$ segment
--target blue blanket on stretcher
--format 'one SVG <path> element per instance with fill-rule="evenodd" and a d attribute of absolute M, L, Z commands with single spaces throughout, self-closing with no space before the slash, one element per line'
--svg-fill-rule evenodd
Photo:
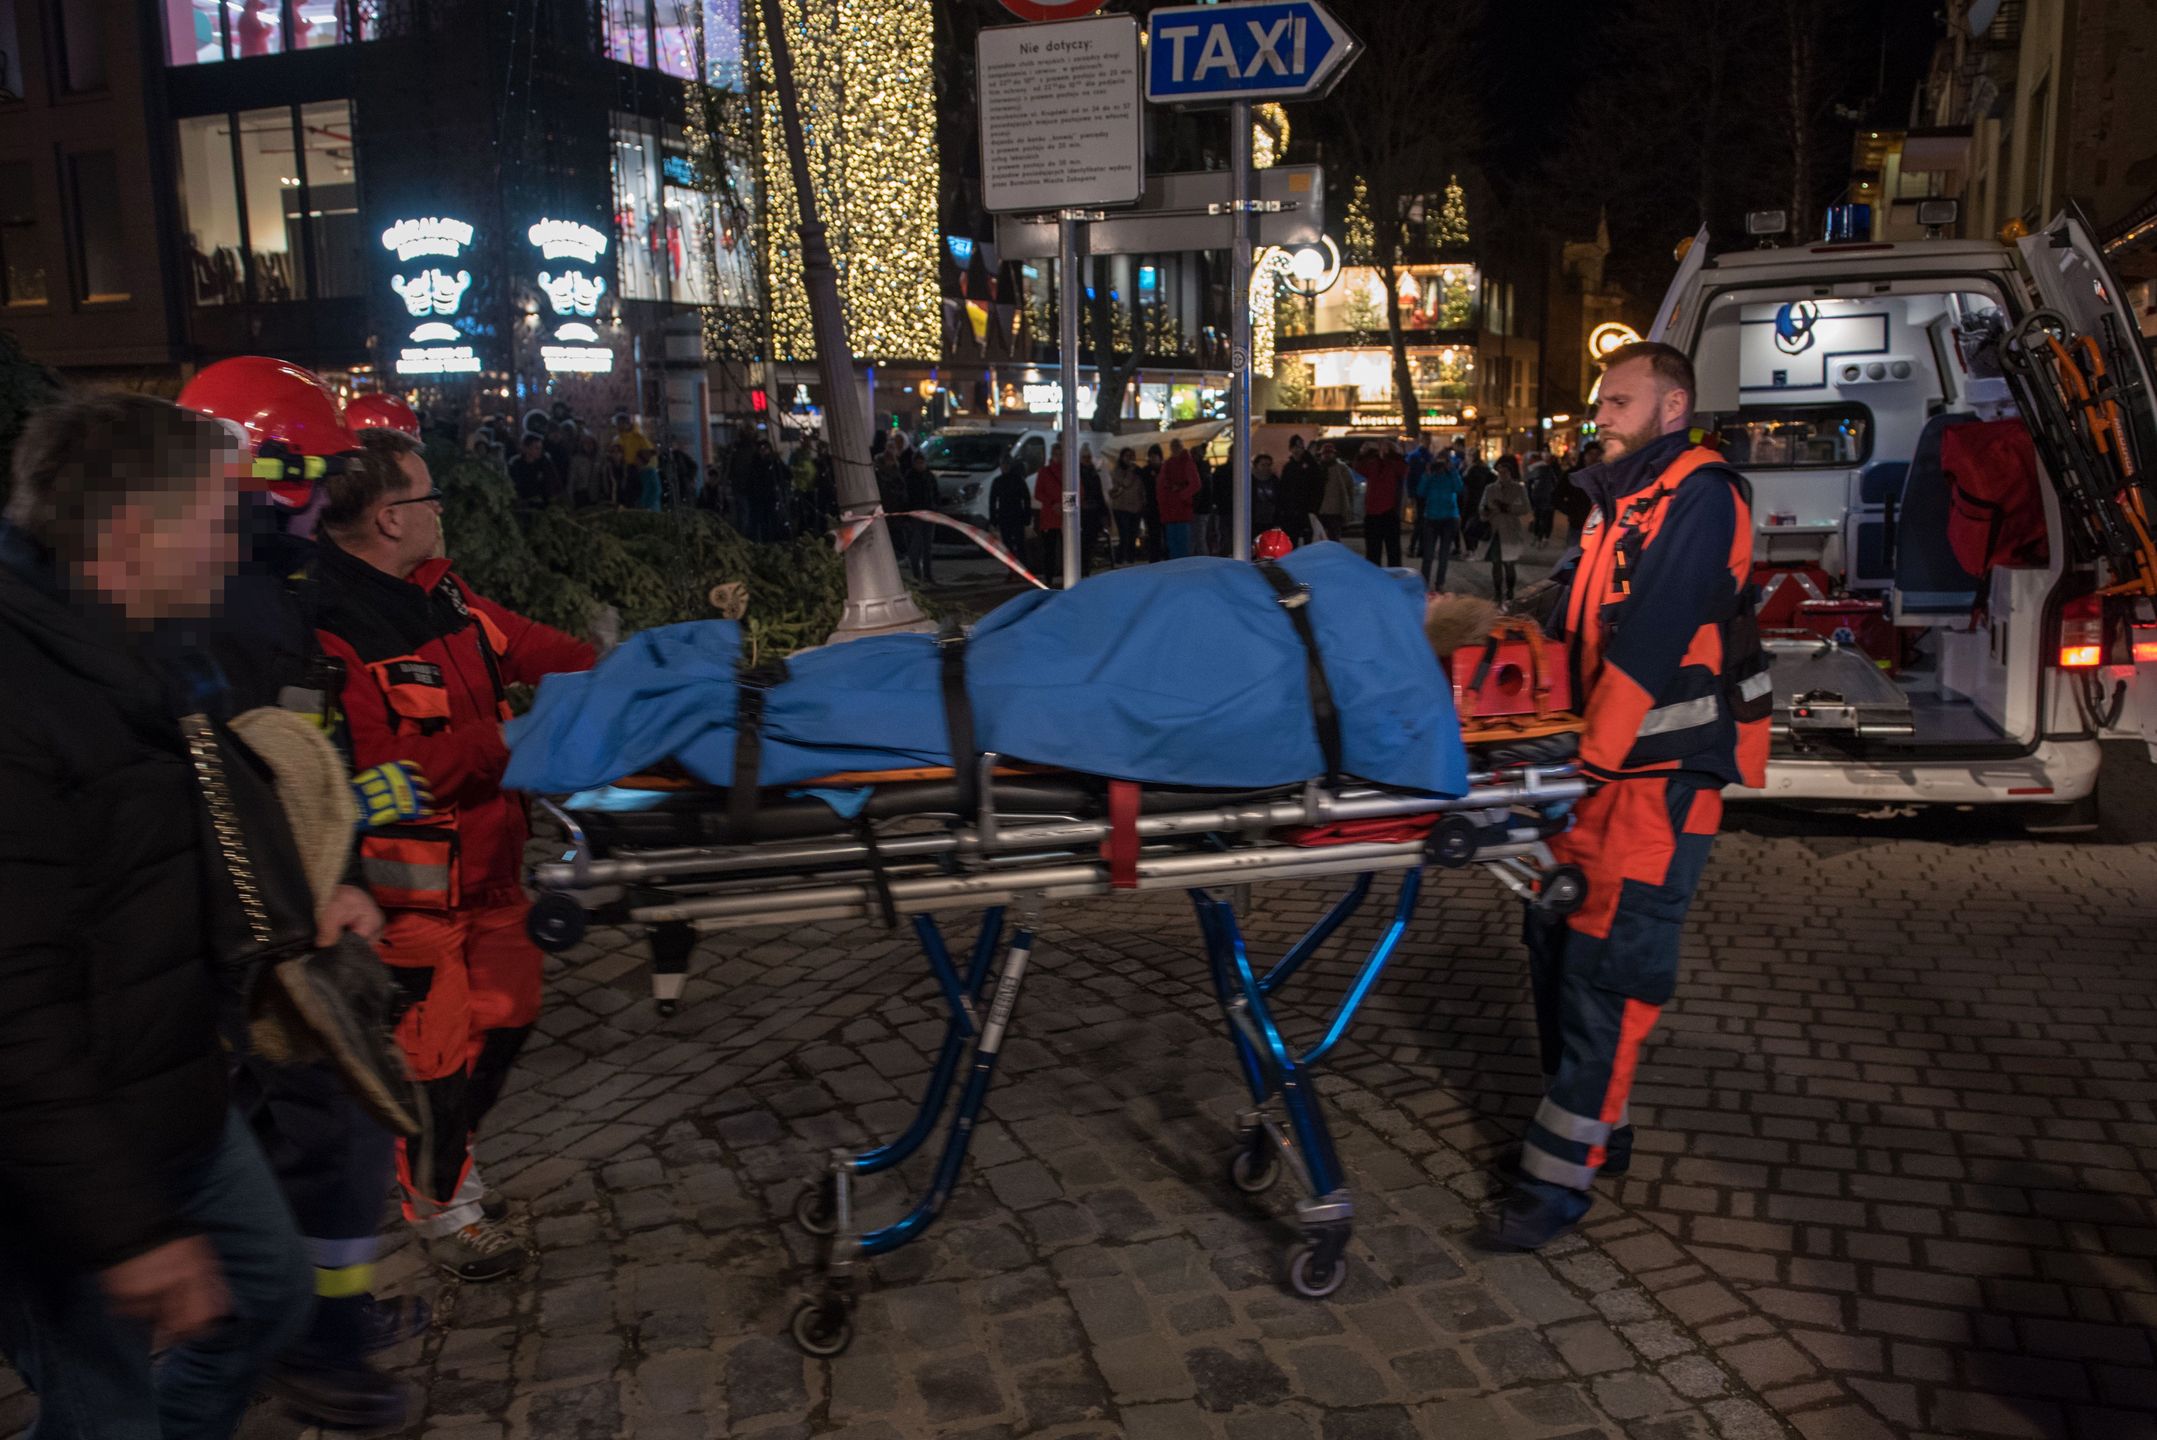
<path fill-rule="evenodd" d="M 976 747 L 1008 758 L 1119 779 L 1205 788 L 1266 788 L 1299 783 L 1326 773 L 1310 700 L 1305 648 L 1269 582 L 1248 562 L 1194 558 L 1101 574 L 1066 592 L 1031 592 L 1002 605 L 972 629 L 965 651 L 965 689 L 973 711 Z M 527 792 L 560 793 L 600 786 L 671 758 L 704 782 L 726 786 L 734 776 L 740 627 L 716 620 L 672 625 L 632 636 L 589 673 L 548 677 L 528 714 L 508 727 L 512 755 L 504 784 Z M 1307 610 L 1340 716 L 1343 771 L 1367 781 L 1451 797 L 1467 791 L 1467 766 L 1448 681 L 1422 634 L 1423 590 L 1413 577 L 1379 569 L 1335 543 L 1298 549 L 1280 564 L 1310 591 Z M 798 654 L 765 699 L 758 783 L 788 785 L 834 773 L 951 765 L 938 647 L 932 635 L 874 637 Z"/>

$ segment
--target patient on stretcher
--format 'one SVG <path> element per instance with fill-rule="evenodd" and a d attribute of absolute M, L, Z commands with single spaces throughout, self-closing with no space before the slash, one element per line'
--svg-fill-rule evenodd
<path fill-rule="evenodd" d="M 1449 798 L 1466 793 L 1469 773 L 1449 680 L 1424 633 L 1425 597 L 1416 578 L 1383 571 L 1334 543 L 1301 548 L 1272 568 L 1204 557 L 1106 574 L 1068 591 L 1030 593 L 1005 604 L 963 636 L 888 635 L 805 652 L 781 664 L 743 666 L 740 627 L 724 620 L 677 625 L 635 636 L 588 674 L 549 677 L 529 714 L 512 725 L 508 785 L 544 795 L 587 790 L 669 761 L 703 784 L 755 791 L 848 774 L 950 769 L 961 786 L 993 755 L 997 762 L 1152 784 L 1236 793 L 1346 779 Z"/>

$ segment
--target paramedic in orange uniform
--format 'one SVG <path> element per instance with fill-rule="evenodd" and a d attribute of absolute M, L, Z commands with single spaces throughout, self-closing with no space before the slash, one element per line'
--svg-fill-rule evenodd
<path fill-rule="evenodd" d="M 1566 1232 L 1586 1214 L 1598 1170 L 1622 1173 L 1630 1158 L 1629 1094 L 1643 1043 L 1676 987 L 1681 929 L 1720 821 L 1724 785 L 1762 783 L 1771 697 L 1750 606 L 1753 533 L 1748 484 L 1690 432 L 1696 389 L 1691 362 L 1671 346 L 1640 342 L 1614 352 L 1601 383 L 1597 420 L 1606 460 L 1574 477 L 1596 506 L 1555 579 L 1563 588 L 1560 621 L 1583 714 L 1582 767 L 1601 784 L 1578 805 L 1572 829 L 1551 844 L 1556 859 L 1585 871 L 1589 892 L 1580 910 L 1561 919 L 1530 910 L 1526 927 L 1547 1091 L 1523 1142 L 1518 1174 L 1484 1219 L 1478 1238 L 1491 1249 L 1533 1250 Z"/>
<path fill-rule="evenodd" d="M 502 1207 L 488 1203 L 471 1160 L 471 1138 L 502 1088 L 540 1008 L 542 960 L 524 931 L 528 902 L 519 884 L 527 830 L 521 800 L 500 787 L 508 756 L 503 736 L 507 686 L 592 665 L 592 648 L 475 596 L 452 572 L 442 552 L 441 500 L 414 440 L 390 430 L 366 430 L 359 453 L 326 482 L 330 493 L 319 524 L 317 628 L 324 653 L 343 664 L 341 703 L 356 767 L 396 758 L 416 763 L 431 780 L 438 812 L 422 821 L 372 830 L 361 839 L 362 876 L 389 919 L 378 945 L 407 1004 L 396 1034 L 425 1099 L 422 1136 L 400 1144 L 399 1169 L 406 1211 L 440 1269 L 466 1280 L 494 1279 L 522 1268 L 524 1252 L 496 1223 Z"/>

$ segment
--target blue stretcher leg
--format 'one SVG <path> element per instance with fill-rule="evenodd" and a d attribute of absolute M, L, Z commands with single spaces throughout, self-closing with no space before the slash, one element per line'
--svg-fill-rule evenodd
<path fill-rule="evenodd" d="M 1271 1012 L 1267 998 L 1292 978 L 1369 896 L 1374 877 L 1359 876 L 1353 888 L 1262 977 L 1254 969 L 1231 903 L 1198 889 L 1191 894 L 1227 1027 L 1256 1108 L 1247 1115 L 1229 1171 L 1232 1184 L 1252 1195 L 1271 1187 L 1286 1162 L 1300 1177 L 1306 1196 L 1295 1208 L 1305 1239 L 1289 1256 L 1289 1283 L 1296 1292 L 1314 1298 L 1332 1293 L 1345 1278 L 1344 1248 L 1352 1230 L 1353 1204 L 1313 1080 L 1314 1069 L 1341 1040 L 1404 937 L 1420 895 L 1421 870 L 1405 874 L 1391 922 L 1366 956 L 1318 1042 L 1299 1056 L 1290 1048 Z"/>
<path fill-rule="evenodd" d="M 896 1250 L 920 1236 L 936 1221 L 962 1170 L 990 1087 L 1034 947 L 1034 919 L 1030 914 L 1021 920 L 1003 959 L 989 1012 L 973 1037 L 972 1060 L 930 1186 L 910 1212 L 894 1223 L 856 1235 L 852 1225 L 849 1169 L 835 1168 L 834 1240 L 823 1272 L 820 1293 L 798 1306 L 792 1327 L 795 1340 L 813 1355 L 837 1354 L 850 1339 L 853 1273 L 859 1261 Z M 967 978 L 971 994 L 978 994 L 987 955 L 993 955 L 1001 929 L 1001 915 L 991 912 Z M 916 1116 L 916 1125 L 890 1149 L 905 1143 L 917 1127 L 925 1133 L 935 1120 Z M 947 1030 L 946 1051 L 952 1050 L 951 1032 Z"/>
<path fill-rule="evenodd" d="M 891 1168 L 916 1153 L 934 1131 L 952 1091 L 955 1073 L 966 1046 L 977 1033 L 975 1008 L 1002 935 L 1003 906 L 986 909 L 968 968 L 962 978 L 953 966 L 941 931 L 932 915 L 915 916 L 915 931 L 951 1012 L 937 1058 L 915 1114 L 904 1133 L 886 1144 L 855 1153 L 833 1150 L 825 1172 L 796 1201 L 795 1216 L 805 1230 L 818 1235 L 832 1234 L 837 1224 L 843 1175 L 869 1175 Z"/>

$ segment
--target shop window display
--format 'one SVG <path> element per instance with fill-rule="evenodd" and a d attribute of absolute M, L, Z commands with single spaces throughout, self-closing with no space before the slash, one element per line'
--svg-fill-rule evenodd
<path fill-rule="evenodd" d="M 356 295 L 365 293 L 365 238 L 359 212 L 350 103 L 342 100 L 304 105 L 182 119 L 175 128 L 192 303 L 211 305 Z M 309 255 L 315 276 L 311 291 L 307 277 Z"/>
<path fill-rule="evenodd" d="M 378 38 L 383 0 L 158 0 L 165 22 L 167 64 L 181 66 L 323 48 Z"/>

